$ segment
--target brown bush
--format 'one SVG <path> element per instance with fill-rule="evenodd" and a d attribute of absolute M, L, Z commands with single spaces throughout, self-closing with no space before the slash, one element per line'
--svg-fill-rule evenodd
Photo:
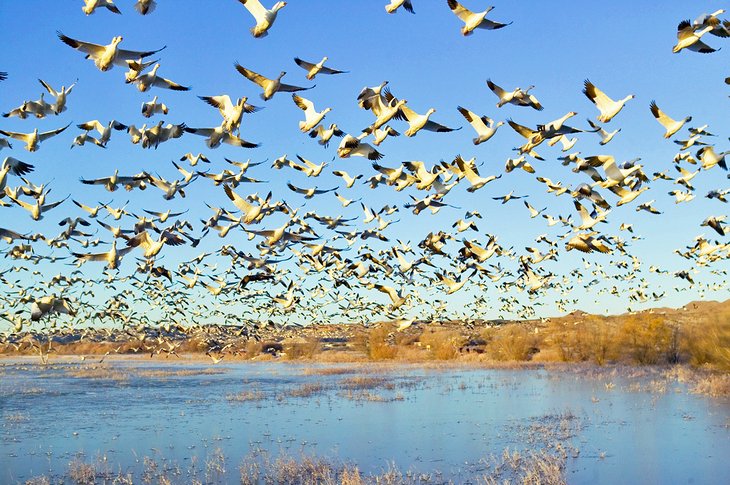
<path fill-rule="evenodd" d="M 535 334 L 523 325 L 519 324 L 510 324 L 490 329 L 482 333 L 482 337 L 487 341 L 486 352 L 489 357 L 495 360 L 502 361 L 523 361 L 528 360 L 537 349 L 536 345 L 538 340 Z"/>
<path fill-rule="evenodd" d="M 388 340 L 391 333 L 391 329 L 389 325 L 382 324 L 370 330 L 367 336 L 367 345 L 368 355 L 371 360 L 387 360 L 392 359 L 396 356 L 397 348 L 393 345 L 389 344 Z"/>
<path fill-rule="evenodd" d="M 304 342 L 295 342 L 284 345 L 284 351 L 285 355 L 288 360 L 310 359 L 320 352 L 321 345 L 318 339 L 308 339 Z"/>
<path fill-rule="evenodd" d="M 634 314 L 624 318 L 619 330 L 619 340 L 623 353 L 634 362 L 643 365 L 657 364 L 670 361 L 669 357 L 673 352 L 673 329 L 666 319 L 658 315 L 646 314 Z"/>
<path fill-rule="evenodd" d="M 466 337 L 456 330 L 428 329 L 421 334 L 420 339 L 421 345 L 430 351 L 430 355 L 437 360 L 446 360 L 455 359 L 459 354 L 459 350 L 466 342 Z"/>

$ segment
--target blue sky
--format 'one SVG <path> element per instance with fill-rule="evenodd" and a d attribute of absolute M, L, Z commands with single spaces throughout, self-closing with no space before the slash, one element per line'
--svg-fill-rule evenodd
<path fill-rule="evenodd" d="M 130 210 L 191 210 L 185 217 L 197 223 L 211 214 L 202 203 L 233 208 L 221 190 L 202 178 L 190 185 L 186 200 L 163 201 L 159 190 L 108 193 L 100 187 L 83 187 L 77 179 L 148 171 L 172 179 L 178 175 L 171 163 L 187 152 L 204 152 L 214 163 L 200 168 L 218 172 L 228 167 L 223 158 L 269 162 L 250 170 L 250 175 L 270 183 L 237 188 L 239 194 L 274 192 L 274 198 L 298 207 L 306 201 L 286 188 L 287 181 L 302 187 L 329 188 L 343 184 L 330 170 L 375 175 L 369 161 L 360 158 L 336 159 L 336 139 L 325 150 L 296 128 L 302 115 L 285 92 L 264 103 L 258 96 L 261 90 L 234 71 L 234 61 L 271 78 L 285 69 L 285 82 L 317 88 L 301 93 L 319 108 L 332 107 L 325 121 L 355 135 L 372 122 L 372 114 L 358 108 L 355 99 L 361 88 L 389 80 L 393 93 L 419 113 L 435 107 L 434 120 L 462 130 L 444 134 L 422 132 L 413 138 L 388 139 L 379 149 L 386 155 L 381 164 L 392 168 L 407 160 L 422 160 L 429 166 L 458 155 L 477 158 L 482 176 L 503 173 L 503 177 L 471 195 L 464 180 L 445 200 L 460 209 L 445 208 L 435 217 L 425 212 L 416 217 L 401 205 L 425 194 L 412 189 L 397 194 L 391 187 L 340 189 L 349 199 L 361 197 L 370 208 L 397 203 L 401 210 L 391 218 L 401 220 L 385 231 L 392 243 L 367 243 L 375 249 L 388 248 L 397 238 L 417 243 L 427 232 L 447 229 L 468 210 L 478 209 L 485 217 L 477 221 L 480 232 L 456 235 L 485 242 L 489 233 L 520 256 L 544 232 L 554 239 L 566 229 L 548 228 L 542 218 L 530 219 L 520 200 L 501 205 L 490 198 L 513 191 L 554 216 L 575 214 L 570 197 L 553 197 L 532 175 L 519 171 L 504 174 L 504 162 L 523 140 L 505 124 L 487 144 L 472 146 L 473 131 L 456 110 L 457 104 L 497 120 L 513 119 L 527 127 L 550 121 L 573 109 L 580 114 L 569 123 L 582 128 L 599 113 L 580 90 L 586 77 L 614 99 L 637 95 L 606 128 L 623 130 L 608 146 L 600 147 L 596 134 L 581 134 L 575 149 L 583 155 L 612 154 L 620 161 L 641 157 L 646 174 L 670 169 L 678 146 L 662 137 L 663 130 L 648 111 L 651 99 L 672 117 L 694 116 L 691 126 L 708 125 L 718 152 L 727 149 L 728 66 L 728 40 L 707 36 L 704 40 L 721 51 L 707 55 L 690 52 L 672 53 L 678 21 L 721 8 L 718 2 L 559 2 L 496 2 L 489 18 L 514 24 L 497 31 L 478 31 L 468 37 L 460 36 L 460 22 L 442 1 L 414 0 L 415 16 L 402 11 L 390 16 L 384 10 L 385 0 L 347 1 L 293 0 L 282 10 L 267 38 L 254 39 L 247 30 L 255 23 L 244 7 L 234 0 L 215 1 L 159 0 L 157 11 L 143 18 L 132 9 L 133 0 L 116 1 L 123 16 L 103 10 L 86 17 L 79 1 L 1 2 L 0 28 L 5 46 L 0 67 L 10 75 L 0 86 L 0 109 L 7 111 L 41 94 L 40 77 L 56 88 L 78 80 L 64 113 L 41 120 L 1 119 L 0 129 L 14 131 L 49 130 L 74 122 L 66 132 L 44 143 L 35 154 L 24 151 L 20 142 L 1 152 L 37 166 L 29 179 L 36 183 L 51 182 L 50 201 L 69 195 L 88 204 L 112 199 L 116 207 L 130 200 Z M 696 177 L 697 197 L 690 203 L 677 205 L 667 192 L 679 187 L 659 179 L 632 204 L 614 209 L 601 231 L 628 239 L 630 234 L 617 231 L 622 222 L 631 223 L 643 240 L 632 242 L 629 251 L 642 260 L 650 291 L 667 292 L 663 301 L 646 304 L 676 306 L 697 298 L 725 298 L 728 290 L 703 291 L 704 285 L 725 281 L 726 275 L 711 275 L 710 270 L 728 270 L 727 260 L 702 269 L 693 288 L 671 275 L 658 276 L 647 272 L 652 263 L 672 272 L 694 266 L 671 252 L 691 244 L 698 233 L 716 240 L 713 230 L 698 226 L 706 216 L 727 214 L 727 205 L 703 197 L 708 190 L 730 187 L 725 173 L 717 168 Z M 105 151 L 94 146 L 70 148 L 79 123 L 94 119 L 139 125 L 163 120 L 195 127 L 212 127 L 221 123 L 219 114 L 196 97 L 221 94 L 246 97 L 264 110 L 244 118 L 240 136 L 262 145 L 253 151 L 225 146 L 207 150 L 202 137 L 189 134 L 148 151 L 130 143 L 126 133 L 115 132 Z M 160 54 L 160 75 L 193 88 L 189 93 L 155 89 L 143 94 L 125 83 L 120 66 L 104 73 L 56 38 L 56 30 L 77 39 L 106 45 L 116 34 L 125 36 L 121 48 L 143 51 L 168 46 Z M 0 226 L 25 232 L 59 233 L 58 220 L 84 214 L 68 201 L 37 223 L 18 207 L 0 208 Z M 599 295 L 577 283 L 568 298 L 579 300 L 566 308 L 615 313 L 642 306 L 626 299 L 632 283 L 610 281 L 604 286 L 618 285 L 621 296 Z M 484 84 L 487 77 L 506 89 L 536 85 L 532 91 L 546 108 L 542 112 L 510 105 L 497 109 L 497 99 Z M 245 251 L 256 251 L 240 230 L 222 241 L 212 232 L 198 248 L 165 248 L 167 267 L 228 242 Z M 538 174 L 573 186 L 588 179 L 559 164 L 559 148 L 539 147 L 545 161 L 531 161 Z M 579 255 L 565 252 L 561 241 L 559 260 L 541 266 L 561 277 L 577 267 L 583 269 L 582 257 L 611 269 L 621 255 Z M 321 178 L 309 179 L 292 169 L 269 169 L 270 161 L 284 154 L 330 163 Z M 332 196 L 307 201 L 303 211 L 360 218 L 359 205 L 344 210 Z M 315 62 L 327 55 L 329 66 L 350 72 L 307 81 L 294 56 Z M 139 106 L 156 95 L 171 108 L 168 116 L 143 119 Z M 74 266 L 41 264 L 41 275 L 23 277 L 26 284 L 37 284 Z M 448 298 L 454 311 L 473 299 L 479 289 L 468 288 Z M 548 315 L 560 313 L 552 301 L 564 297 L 551 290 L 539 298 Z M 496 288 L 486 290 L 493 307 L 485 316 L 504 315 Z M 653 199 L 662 216 L 634 212 L 636 204 Z M 256 229 L 279 227 L 286 219 L 277 214 Z M 90 277 L 101 275 L 101 264 L 89 263 L 81 268 Z M 385 303 L 384 294 L 362 290 L 368 299 Z M 133 273 L 133 258 L 126 259 L 120 273 Z M 489 4 L 479 0 L 464 3 L 475 11 Z M 517 262 L 504 259 L 503 264 L 517 275 Z M 522 303 L 530 304 L 524 293 L 512 292 Z M 47 255 L 50 250 L 37 242 L 36 252 Z M 0 271 L 17 262 L 3 258 Z M 33 22 L 21 21 L 33 10 Z M 405 131 L 403 122 L 393 123 L 397 130 Z M 452 242 L 451 251 L 455 255 L 460 245 Z M 447 298 L 433 289 L 432 298 Z M 112 239 L 99 228 L 104 241 Z M 613 204 L 614 194 L 603 194 Z"/>

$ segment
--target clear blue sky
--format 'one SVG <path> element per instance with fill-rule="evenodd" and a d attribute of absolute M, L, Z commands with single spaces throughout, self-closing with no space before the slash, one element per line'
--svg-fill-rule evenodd
<path fill-rule="evenodd" d="M 569 124 L 582 127 L 599 112 L 580 91 L 587 77 L 614 99 L 637 95 L 606 128 L 623 130 L 604 148 L 595 134 L 581 134 L 576 148 L 582 155 L 611 154 L 619 161 L 641 157 L 646 174 L 669 170 L 678 147 L 662 137 L 663 130 L 648 111 L 651 99 L 675 119 L 693 115 L 691 126 L 708 125 L 718 152 L 730 148 L 727 140 L 728 40 L 707 35 L 704 40 L 721 51 L 707 55 L 690 52 L 672 53 L 678 21 L 721 8 L 718 2 L 532 2 L 497 2 L 488 18 L 513 24 L 498 31 L 478 31 L 468 38 L 460 35 L 461 24 L 442 0 L 413 0 L 416 16 L 403 11 L 391 16 L 384 11 L 385 0 L 330 1 L 290 0 L 266 38 L 254 39 L 248 31 L 254 20 L 238 1 L 159 0 L 156 12 L 144 17 L 133 11 L 133 0 L 116 1 L 123 16 L 100 10 L 88 17 L 81 12 L 82 1 L 41 1 L 0 3 L 0 30 L 4 46 L 0 69 L 10 75 L 0 86 L 0 109 L 5 112 L 41 94 L 40 77 L 56 88 L 78 80 L 65 113 L 40 120 L 1 119 L 0 129 L 14 131 L 50 130 L 74 122 L 66 132 L 42 144 L 39 152 L 27 153 L 19 142 L 1 152 L 37 166 L 29 180 L 51 183 L 50 202 L 69 195 L 90 205 L 111 200 L 116 207 L 130 200 L 129 209 L 141 216 L 143 210 L 191 210 L 185 217 L 197 224 L 194 234 L 200 235 L 200 220 L 211 214 L 202 202 L 234 209 L 221 190 L 202 178 L 188 188 L 188 199 L 165 202 L 157 189 L 109 194 L 103 188 L 82 186 L 77 179 L 149 171 L 171 180 L 178 175 L 170 162 L 187 152 L 204 152 L 214 164 L 196 167 L 218 172 L 228 167 L 223 158 L 269 162 L 250 170 L 250 175 L 270 182 L 265 185 L 238 187 L 238 194 L 274 192 L 274 198 L 298 207 L 306 201 L 286 188 L 287 180 L 298 186 L 328 188 L 343 184 L 330 170 L 339 169 L 369 177 L 376 173 L 365 158 L 335 159 L 337 139 L 325 150 L 296 128 L 303 115 L 285 92 L 264 103 L 257 87 L 235 72 L 234 61 L 271 78 L 285 69 L 285 82 L 317 88 L 301 93 L 319 108 L 332 107 L 324 123 L 334 122 L 353 135 L 372 122 L 372 114 L 358 108 L 355 99 L 361 88 L 388 80 L 393 92 L 417 112 L 436 109 L 433 120 L 462 130 L 444 134 L 421 132 L 414 138 L 388 139 L 381 147 L 384 166 L 395 167 L 405 160 L 422 160 L 429 166 L 458 155 L 477 158 L 482 176 L 504 173 L 504 162 L 523 140 L 505 124 L 491 141 L 476 147 L 470 143 L 475 133 L 455 109 L 458 104 L 499 121 L 511 119 L 528 126 L 550 121 L 572 110 L 580 113 Z M 609 274 L 627 273 L 614 265 L 622 256 L 567 253 L 561 240 L 559 260 L 536 265 L 561 277 L 577 267 L 585 273 L 582 284 L 569 277 L 574 290 L 565 297 L 552 290 L 536 299 L 545 306 L 538 314 L 556 315 L 555 299 L 578 299 L 566 308 L 615 313 L 650 305 L 678 306 L 697 298 L 727 298 L 727 287 L 711 292 L 706 285 L 726 282 L 726 277 L 709 271 L 730 269 L 727 260 L 699 269 L 694 287 L 670 273 L 695 266 L 672 252 L 690 245 L 697 234 L 721 240 L 711 229 L 698 226 L 706 216 L 727 214 L 727 205 L 703 198 L 708 190 L 728 188 L 727 173 L 716 168 L 695 177 L 696 200 L 678 206 L 667 192 L 680 187 L 659 179 L 632 204 L 614 209 L 600 231 L 628 239 L 631 234 L 617 231 L 621 222 L 630 223 L 643 240 L 630 242 L 629 252 L 643 261 L 640 275 L 649 281 L 647 294 L 667 292 L 662 302 L 631 303 L 627 294 L 639 283 L 610 280 L 586 289 L 583 285 L 595 277 L 586 273 L 581 258 L 603 265 Z M 471 195 L 464 180 L 445 200 L 460 209 L 444 208 L 439 215 L 413 215 L 401 205 L 427 193 L 411 188 L 399 193 L 391 187 L 340 189 L 348 198 L 361 198 L 370 207 L 399 204 L 398 222 L 385 230 L 392 243 L 367 243 L 373 249 L 388 248 L 398 238 L 416 243 L 430 231 L 447 230 L 467 210 L 478 209 L 485 217 L 477 222 L 480 232 L 457 235 L 485 243 L 490 233 L 519 256 L 543 232 L 555 239 L 566 229 L 547 226 L 542 218 L 530 219 L 521 200 L 502 205 L 490 198 L 513 191 L 554 216 L 575 214 L 570 197 L 549 195 L 534 176 L 515 170 Z M 69 148 L 80 123 L 94 119 L 150 126 L 162 118 L 143 119 L 139 106 L 156 95 L 171 108 L 164 121 L 196 127 L 217 127 L 221 116 L 196 96 L 218 95 L 245 96 L 264 110 L 244 118 L 240 136 L 262 145 L 253 151 L 225 146 L 207 150 L 202 137 L 189 134 L 148 151 L 130 143 L 127 134 L 115 131 L 105 151 L 94 146 Z M 125 36 L 121 48 L 146 51 L 163 47 L 159 74 L 194 89 L 181 93 L 153 88 L 145 94 L 124 83 L 124 70 L 118 66 L 105 73 L 56 38 L 56 30 L 77 39 L 106 45 L 116 34 Z M 69 201 L 36 223 L 19 207 L 0 208 L 0 228 L 57 235 L 60 218 L 85 215 Z M 229 243 L 249 253 L 257 250 L 238 230 L 223 241 L 212 232 L 198 248 L 165 248 L 162 263 L 173 269 L 178 262 Z M 497 98 L 485 87 L 487 77 L 507 89 L 535 85 L 533 92 L 546 108 L 541 112 L 509 105 L 496 109 Z M 540 146 L 545 162 L 532 161 L 536 174 L 574 186 L 589 179 L 559 164 L 560 149 Z M 330 163 L 322 176 L 312 180 L 291 169 L 271 170 L 270 161 L 284 154 Z M 350 73 L 307 81 L 294 56 L 315 62 L 327 55 L 328 65 Z M 332 196 L 308 200 L 304 209 L 327 215 L 362 216 L 358 204 L 344 210 Z M 449 298 L 439 289 L 419 290 L 425 299 L 446 298 L 456 312 L 480 290 L 470 286 Z M 23 276 L 24 284 L 41 284 L 58 272 L 69 273 L 74 266 L 40 264 L 40 275 Z M 504 315 L 495 284 L 488 283 L 489 317 Z M 634 212 L 637 204 L 653 199 L 662 216 Z M 90 277 L 101 275 L 101 263 L 88 263 L 81 268 Z M 286 219 L 277 214 L 256 229 L 279 227 Z M 122 264 L 121 275 L 133 273 L 135 251 Z M 385 296 L 373 290 L 359 290 L 369 299 L 385 303 Z M 504 267 L 517 277 L 518 262 L 501 258 Z M 491 3 L 471 0 L 464 5 L 478 11 Z M 527 296 L 512 289 L 507 295 L 529 305 Z M 669 275 L 649 274 L 650 264 L 669 270 Z M 620 297 L 595 291 L 617 285 Z M 35 242 L 36 253 L 49 254 L 49 247 Z M 0 271 L 18 262 L 1 258 Z M 456 254 L 461 244 L 452 242 L 448 252 Z M 612 206 L 616 197 L 603 190 Z M 404 122 L 394 122 L 396 129 L 405 130 Z M 101 239 L 112 240 L 100 227 Z"/>

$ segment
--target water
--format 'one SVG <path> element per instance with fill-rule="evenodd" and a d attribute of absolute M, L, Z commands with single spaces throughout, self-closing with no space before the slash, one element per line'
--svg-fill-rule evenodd
<path fill-rule="evenodd" d="M 5 361 L 0 367 L 0 483 L 21 483 L 35 475 L 62 476 L 78 452 L 89 462 L 105 458 L 115 471 L 140 471 L 145 456 L 163 458 L 185 470 L 203 463 L 218 448 L 227 458 L 225 482 L 237 483 L 239 460 L 257 450 L 297 457 L 304 453 L 356 464 L 363 473 L 380 473 L 393 463 L 401 469 L 428 473 L 441 472 L 441 477 L 462 483 L 486 471 L 485 459 L 509 449 L 538 449 L 559 441 L 568 453 L 566 476 L 570 483 L 730 483 L 730 400 L 708 398 L 691 394 L 682 384 L 653 375 L 634 377 L 605 374 L 598 377 L 554 370 L 492 370 L 445 367 L 436 370 L 395 365 L 374 373 L 371 367 L 351 367 L 355 374 L 317 375 L 317 366 L 274 363 L 254 364 L 161 363 L 157 361 L 116 361 L 89 371 L 89 364 L 40 365 Z M 303 385 L 322 384 L 318 392 L 299 397 Z M 368 388 L 368 382 L 351 379 L 383 377 Z"/>

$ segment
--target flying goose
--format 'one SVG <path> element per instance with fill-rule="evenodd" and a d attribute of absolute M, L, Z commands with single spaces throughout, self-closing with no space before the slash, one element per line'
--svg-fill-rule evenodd
<path fill-rule="evenodd" d="M 252 82 L 258 85 L 263 89 L 263 93 L 261 95 L 262 99 L 267 100 L 271 99 L 276 92 L 296 92 L 311 89 L 315 86 L 307 87 L 300 87 L 281 83 L 281 79 L 287 73 L 283 70 L 276 79 L 270 79 L 263 76 L 242 66 L 238 63 L 235 63 L 234 66 L 238 72 Z"/>
<path fill-rule="evenodd" d="M 196 154 L 198 155 L 194 155 L 191 153 L 187 153 L 181 157 L 178 161 L 188 161 L 191 166 L 196 166 L 200 160 L 201 161 L 207 163 L 211 163 L 209 159 L 201 153 Z"/>
<path fill-rule="evenodd" d="M 453 129 L 429 120 L 429 116 L 437 111 L 433 108 L 430 108 L 425 114 L 421 115 L 417 113 L 404 104 L 399 108 L 408 122 L 409 128 L 404 133 L 406 136 L 411 137 L 416 135 L 416 133 L 423 129 L 428 131 L 437 132 L 451 132 L 462 128 Z"/>
<path fill-rule="evenodd" d="M 155 53 L 165 48 L 149 51 L 134 51 L 119 49 L 118 46 L 123 40 L 123 36 L 117 36 L 113 38 L 110 44 L 105 46 L 77 40 L 69 37 L 59 31 L 57 34 L 60 40 L 71 47 L 87 54 L 85 58 L 93 60 L 97 68 L 102 71 L 106 71 L 112 68 L 114 64 L 125 67 L 128 60 L 133 60 L 150 56 Z"/>
<path fill-rule="evenodd" d="M 144 92 L 148 91 L 153 86 L 178 91 L 189 91 L 190 87 L 183 86 L 168 79 L 158 76 L 157 72 L 160 67 L 160 63 L 156 63 L 152 70 L 147 73 L 138 75 L 134 79 L 125 81 L 128 84 L 132 83 L 136 84 L 139 91 Z"/>
<path fill-rule="evenodd" d="M 723 224 L 727 216 L 709 216 L 699 225 L 705 227 L 710 227 L 722 236 L 726 235 L 726 230 Z"/>
<path fill-rule="evenodd" d="M 305 199 L 312 199 L 315 195 L 319 195 L 337 190 L 337 186 L 331 189 L 322 190 L 317 188 L 316 186 L 312 188 L 300 188 L 295 186 L 289 182 L 287 182 L 287 187 L 291 190 L 299 194 L 303 194 Z"/>
<path fill-rule="evenodd" d="M 30 114 L 34 115 L 39 119 L 44 118 L 48 114 L 54 111 L 52 105 L 48 104 L 44 99 L 44 95 L 42 92 L 39 99 L 35 101 L 25 101 L 20 106 L 2 114 L 4 118 L 17 116 L 21 119 L 27 119 Z"/>
<path fill-rule="evenodd" d="M 76 311 L 72 309 L 67 299 L 57 297 L 56 295 L 52 295 L 43 297 L 34 301 L 31 306 L 31 321 L 38 321 L 47 315 L 54 313 L 62 313 L 72 316 L 76 315 Z"/>
<path fill-rule="evenodd" d="M 477 28 L 489 30 L 494 30 L 499 29 L 511 24 L 512 22 L 506 24 L 493 21 L 486 19 L 486 15 L 495 7 L 492 6 L 488 7 L 485 11 L 476 13 L 469 10 L 464 7 L 456 0 L 447 0 L 447 4 L 452 11 L 464 24 L 461 30 L 462 35 L 467 36 L 472 34 L 473 30 Z"/>
<path fill-rule="evenodd" d="M 628 100 L 635 98 L 633 94 L 629 95 L 618 101 L 614 101 L 587 79 L 584 82 L 584 87 L 583 92 L 590 101 L 594 103 L 601 113 L 597 118 L 600 122 L 605 123 L 610 122 L 612 118 L 616 116 L 621 111 Z"/>
<path fill-rule="evenodd" d="M 608 132 L 601 127 L 594 123 L 592 120 L 588 119 L 589 124 L 601 138 L 601 142 L 598 143 L 603 146 L 610 142 L 614 137 L 617 134 L 621 131 L 621 127 L 617 129 L 612 132 Z"/>
<path fill-rule="evenodd" d="M 689 116 L 680 121 L 676 121 L 668 116 L 662 111 L 660 110 L 655 101 L 651 100 L 650 107 L 651 112 L 660 124 L 664 127 L 666 131 L 663 138 L 669 138 L 672 136 L 682 128 L 684 124 L 691 121 L 693 117 Z"/>
<path fill-rule="evenodd" d="M 92 254 L 72 253 L 73 256 L 77 258 L 80 264 L 84 262 L 91 261 L 106 262 L 108 268 L 112 270 L 117 269 L 123 257 L 134 249 L 134 247 L 128 247 L 120 249 L 117 249 L 116 244 L 116 238 L 112 242 L 112 247 L 108 252 Z"/>
<path fill-rule="evenodd" d="M 149 175 L 144 172 L 131 176 L 119 176 L 119 170 L 117 169 L 112 176 L 95 179 L 85 179 L 81 178 L 80 182 L 87 185 L 103 185 L 107 191 L 112 192 L 116 191 L 119 185 L 123 186 L 128 191 L 138 188 L 142 190 L 146 190 L 146 183 L 149 182 Z"/>
<path fill-rule="evenodd" d="M 495 124 L 493 120 L 486 116 L 480 117 L 473 112 L 458 105 L 457 109 L 462 115 L 467 120 L 477 133 L 478 137 L 473 139 L 473 144 L 478 145 L 490 139 L 496 132 L 498 128 L 504 124 L 504 122 L 500 121 Z"/>
<path fill-rule="evenodd" d="M 135 10 L 142 15 L 146 15 L 154 11 L 156 7 L 156 0 L 137 0 L 134 6 Z"/>
<path fill-rule="evenodd" d="M 388 85 L 389 81 L 383 81 L 380 85 L 372 87 L 364 87 L 358 95 L 357 99 L 358 101 L 358 105 L 362 108 L 368 110 L 372 109 L 372 105 L 380 100 L 381 94 L 384 88 Z"/>
<path fill-rule="evenodd" d="M 159 253 L 165 244 L 175 246 L 181 245 L 185 242 L 183 238 L 171 232 L 166 230 L 161 233 L 159 240 L 155 241 L 146 230 L 128 239 L 127 240 L 127 247 L 141 247 L 145 250 L 143 257 L 147 259 L 155 258 Z"/>
<path fill-rule="evenodd" d="M 396 12 L 398 8 L 402 7 L 403 9 L 412 14 L 415 14 L 412 4 L 412 0 L 390 0 L 390 3 L 385 6 L 386 13 L 392 14 Z"/>
<path fill-rule="evenodd" d="M 37 221 L 43 219 L 43 214 L 58 206 L 64 202 L 68 197 L 54 203 L 44 204 L 45 195 L 42 197 L 35 200 L 36 203 L 30 204 L 8 194 L 8 197 L 19 206 L 26 210 L 30 213 L 32 220 Z"/>
<path fill-rule="evenodd" d="M 327 129 L 322 125 L 315 127 L 309 134 L 310 138 L 315 138 L 319 137 L 318 143 L 326 148 L 328 147 L 330 141 L 333 136 L 342 137 L 345 133 L 340 130 L 337 125 L 333 123 Z"/>
<path fill-rule="evenodd" d="M 85 4 L 82 8 L 82 10 L 87 16 L 93 14 L 97 8 L 103 7 L 116 14 L 121 14 L 121 12 L 116 6 L 112 0 L 84 0 L 84 4 Z"/>
<path fill-rule="evenodd" d="M 697 157 L 700 161 L 701 165 L 704 170 L 708 170 L 718 164 L 723 169 L 727 171 L 726 156 L 730 153 L 726 151 L 719 154 L 715 152 L 712 146 L 706 146 L 699 149 L 696 154 Z"/>
<path fill-rule="evenodd" d="M 566 152 L 573 148 L 577 141 L 577 137 L 570 139 L 565 135 L 561 135 L 557 137 L 553 137 L 548 140 L 548 145 L 553 146 L 559 142 L 561 143 L 562 147 L 561 151 Z"/>
<path fill-rule="evenodd" d="M 701 37 L 715 28 L 711 24 L 703 28 L 700 26 L 693 26 L 688 20 L 684 20 L 677 26 L 677 43 L 673 48 L 672 52 L 677 53 L 686 48 L 692 51 L 702 53 L 711 53 L 717 50 L 713 48 L 701 41 Z"/>
<path fill-rule="evenodd" d="M 220 95 L 218 96 L 199 96 L 199 98 L 208 104 L 218 109 L 224 120 L 225 130 L 229 132 L 238 132 L 242 119 L 244 113 L 250 114 L 263 109 L 247 103 L 248 97 L 237 98 L 235 106 L 228 95 Z"/>
<path fill-rule="evenodd" d="M 41 133 L 39 133 L 36 127 L 32 133 L 27 133 L 7 132 L 0 129 L 0 134 L 22 141 L 26 143 L 25 149 L 30 152 L 33 152 L 37 150 L 41 142 L 61 133 L 70 126 L 70 123 L 61 128 Z"/>
<path fill-rule="evenodd" d="M 458 154 L 452 163 L 455 163 L 462 175 L 468 180 L 471 185 L 467 190 L 469 192 L 474 192 L 494 180 L 501 178 L 501 173 L 498 177 L 493 175 L 486 177 L 481 177 L 474 163 L 475 159 L 471 159 L 469 162 L 463 160 L 463 158 Z"/>
<path fill-rule="evenodd" d="M 292 98 L 297 107 L 298 107 L 305 112 L 305 120 L 299 122 L 299 127 L 302 132 L 307 133 L 313 129 L 323 120 L 327 113 L 331 111 L 331 108 L 326 108 L 320 112 L 317 112 L 313 103 L 309 100 L 299 96 L 296 94 L 292 94 Z"/>
<path fill-rule="evenodd" d="M 393 303 L 389 306 L 390 311 L 394 311 L 404 305 L 410 295 L 401 296 L 401 293 L 392 287 L 380 284 L 374 284 L 373 288 L 379 291 L 388 295 Z"/>
<path fill-rule="evenodd" d="M 300 165 L 293 163 L 291 167 L 304 173 L 309 177 L 316 177 L 320 175 L 324 167 L 328 165 L 326 161 L 318 165 L 304 158 L 299 155 L 296 155 L 299 161 L 300 161 L 305 165 Z"/>
<path fill-rule="evenodd" d="M 260 38 L 268 35 L 268 31 L 272 26 L 277 17 L 278 11 L 288 4 L 284 1 L 279 1 L 274 4 L 270 10 L 263 7 L 259 0 L 238 0 L 250 13 L 256 21 L 256 25 L 252 28 L 250 30 L 255 38 Z"/>
<path fill-rule="evenodd" d="M 213 128 L 192 128 L 186 127 L 183 129 L 187 132 L 206 137 L 206 145 L 212 149 L 219 147 L 221 143 L 225 143 L 234 146 L 246 148 L 255 148 L 259 146 L 259 144 L 249 142 L 226 131 L 225 128 L 225 121 L 223 125 Z"/>
<path fill-rule="evenodd" d="M 57 115 L 66 110 L 67 95 L 71 93 L 77 82 L 72 83 L 67 89 L 65 85 L 61 87 L 60 91 L 57 91 L 53 88 L 47 83 L 41 79 L 38 79 L 39 82 L 55 100 L 51 107 L 52 111 Z"/>
<path fill-rule="evenodd" d="M 385 127 L 374 129 L 371 127 L 367 127 L 362 131 L 367 134 L 372 134 L 374 138 L 373 143 L 376 146 L 378 146 L 390 136 L 395 137 L 400 136 L 400 133 L 388 125 L 383 126 Z"/>
<path fill-rule="evenodd" d="M 9 173 L 18 176 L 22 176 L 32 172 L 34 170 L 34 166 L 12 157 L 6 157 L 0 166 L 0 198 L 5 197 L 5 188 L 7 184 Z"/>
<path fill-rule="evenodd" d="M 348 158 L 353 156 L 364 157 L 370 160 L 379 160 L 383 158 L 383 154 L 379 152 L 369 144 L 360 142 L 367 134 L 363 133 L 357 137 L 347 134 L 342 140 L 337 150 L 337 153 L 340 158 Z"/>
<path fill-rule="evenodd" d="M 98 139 L 90 135 L 88 131 L 82 133 L 75 137 L 70 148 L 72 149 L 76 146 L 85 146 L 87 142 L 93 144 L 102 148 L 106 148 L 106 146 Z"/>
<path fill-rule="evenodd" d="M 230 200 L 233 202 L 236 207 L 244 213 L 244 217 L 241 222 L 245 224 L 249 224 L 260 221 L 263 217 L 266 209 L 271 198 L 271 194 L 270 192 L 261 204 L 257 206 L 254 206 L 245 199 L 234 192 L 229 186 L 224 184 L 224 191 Z"/>
<path fill-rule="evenodd" d="M 506 104 L 513 104 L 517 106 L 530 106 L 539 111 L 544 109 L 535 96 L 530 94 L 529 91 L 535 87 L 531 86 L 524 90 L 518 87 L 509 93 L 494 83 L 488 78 L 486 82 L 492 92 L 499 97 L 499 102 L 497 103 L 497 107 L 501 107 Z"/>
<path fill-rule="evenodd" d="M 145 118 L 149 118 L 157 113 L 168 114 L 169 110 L 167 106 L 163 103 L 157 103 L 158 97 L 156 96 L 150 101 L 146 102 L 142 104 L 142 114 Z"/>
<path fill-rule="evenodd" d="M 103 125 L 99 120 L 93 120 L 77 125 L 80 129 L 87 131 L 96 130 L 100 135 L 98 141 L 100 146 L 105 146 L 111 137 L 112 129 L 117 130 L 126 130 L 127 126 L 112 119 L 107 125 Z"/>
<path fill-rule="evenodd" d="M 324 67 L 324 63 L 329 59 L 325 56 L 319 63 L 314 64 L 303 60 L 297 57 L 294 58 L 295 63 L 302 68 L 307 71 L 306 79 L 310 80 L 314 79 L 318 73 L 325 74 L 333 75 L 334 74 L 346 73 L 349 71 L 343 71 L 330 68 Z"/>

